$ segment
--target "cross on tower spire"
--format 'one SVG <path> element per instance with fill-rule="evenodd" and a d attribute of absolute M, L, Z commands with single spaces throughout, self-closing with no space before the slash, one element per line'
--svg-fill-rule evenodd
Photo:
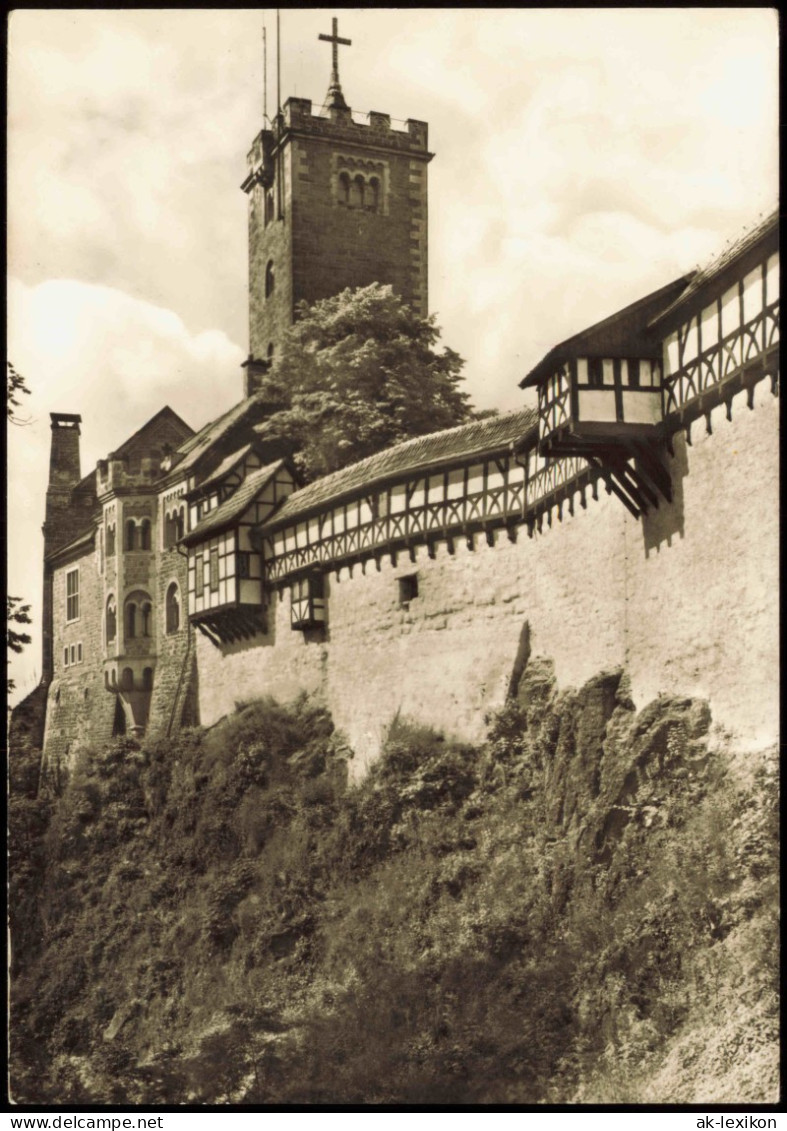
<path fill-rule="evenodd" d="M 338 44 L 349 46 L 353 43 L 350 39 L 340 38 L 338 34 L 338 20 L 335 16 L 332 20 L 332 35 L 319 33 L 319 40 L 332 43 L 332 70 L 327 102 L 329 108 L 346 109 L 346 103 L 343 96 L 339 80 L 338 59 Z"/>

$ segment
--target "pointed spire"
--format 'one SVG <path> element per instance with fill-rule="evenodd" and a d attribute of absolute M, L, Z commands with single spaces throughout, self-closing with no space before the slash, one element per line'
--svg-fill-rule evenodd
<path fill-rule="evenodd" d="M 319 40 L 332 43 L 332 66 L 330 83 L 326 100 L 326 106 L 328 110 L 348 110 L 342 91 L 339 78 L 338 57 L 338 44 L 349 46 L 353 43 L 350 39 L 340 38 L 338 34 L 338 19 L 334 17 L 332 21 L 332 35 L 319 33 Z"/>

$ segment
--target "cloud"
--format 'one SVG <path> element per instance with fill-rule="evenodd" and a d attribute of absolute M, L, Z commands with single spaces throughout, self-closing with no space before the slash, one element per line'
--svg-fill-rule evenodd
<path fill-rule="evenodd" d="M 82 415 L 81 442 L 82 474 L 86 473 L 167 403 L 196 429 L 238 401 L 243 392 L 240 364 L 246 353 L 217 328 L 191 335 L 178 315 L 115 290 L 70 280 L 54 280 L 32 287 L 12 278 L 9 283 L 9 356 L 31 390 L 19 411 L 31 424 L 8 429 L 8 590 L 33 604 L 35 643 L 14 661 L 12 674 L 22 689 L 40 672 L 41 561 L 43 546 L 41 537 L 50 445 L 49 411 L 76 412 Z"/>

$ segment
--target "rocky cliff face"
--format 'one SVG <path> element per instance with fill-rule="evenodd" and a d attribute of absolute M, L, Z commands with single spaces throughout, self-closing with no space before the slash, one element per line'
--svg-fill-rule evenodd
<path fill-rule="evenodd" d="M 26 828 L 27 843 L 39 844 L 38 872 L 23 876 L 17 936 L 28 941 L 14 968 L 13 1078 L 19 1099 L 133 1102 L 338 1103 L 751 1102 L 775 1100 L 777 1092 L 776 752 L 733 756 L 703 701 L 665 696 L 636 712 L 621 671 L 601 673 L 576 692 L 557 693 L 549 661 L 531 657 L 525 640 L 509 698 L 480 747 L 457 744 L 400 720 L 391 727 L 384 755 L 358 787 L 347 787 L 349 751 L 324 711 L 303 701 L 290 708 L 254 703 L 219 725 L 137 750 L 130 742 L 84 756 L 42 832 Z"/>

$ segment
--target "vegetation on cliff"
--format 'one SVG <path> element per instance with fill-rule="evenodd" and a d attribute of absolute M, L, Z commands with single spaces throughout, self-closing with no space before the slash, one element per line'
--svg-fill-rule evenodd
<path fill-rule="evenodd" d="M 28 780 L 12 783 L 13 948 L 12 1087 L 18 1101 L 169 1103 L 349 1103 L 736 1102 L 774 1100 L 777 1080 L 776 756 L 734 760 L 708 738 L 709 712 L 702 702 L 662 698 L 635 714 L 620 673 L 603 674 L 575 693 L 557 694 L 547 666 L 533 662 L 480 749 L 447 741 L 423 728 L 397 722 L 391 729 L 383 755 L 360 786 L 347 786 L 348 751 L 324 710 L 303 699 L 286 709 L 268 700 L 244 706 L 222 724 L 139 749 L 129 740 L 83 755 L 59 798 L 36 801 Z"/>

